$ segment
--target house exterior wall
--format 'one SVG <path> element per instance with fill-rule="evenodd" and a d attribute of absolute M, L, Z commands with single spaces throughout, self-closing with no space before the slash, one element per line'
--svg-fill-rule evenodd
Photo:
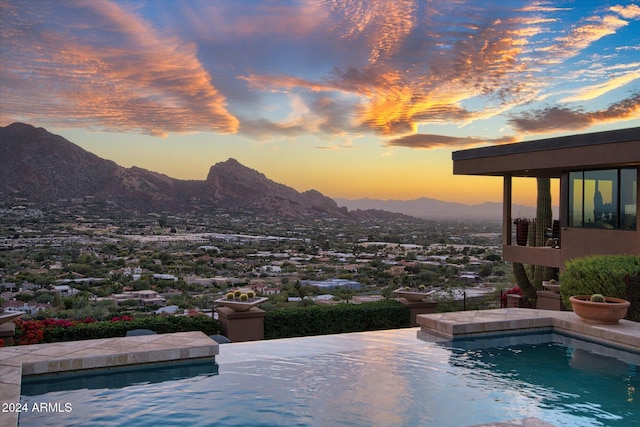
<path fill-rule="evenodd" d="M 562 265 L 568 260 L 595 254 L 607 255 L 616 254 L 640 255 L 640 232 L 637 230 L 616 230 L 563 227 L 561 230 L 562 235 L 561 252 Z"/>
<path fill-rule="evenodd" d="M 554 267 L 562 269 L 568 260 L 595 254 L 627 254 L 640 256 L 640 225 L 637 221 L 640 216 L 640 188 L 636 188 L 636 224 L 635 230 L 568 227 L 569 199 L 569 173 L 575 171 L 590 171 L 604 169 L 635 168 L 640 178 L 640 127 L 578 135 L 574 135 L 458 151 L 452 154 L 454 174 L 494 176 L 504 177 L 503 200 L 503 255 L 505 260 L 519 263 Z M 560 207 L 560 248 L 544 247 L 516 246 L 512 239 L 512 177 L 543 178 L 560 178 L 560 186 Z"/>

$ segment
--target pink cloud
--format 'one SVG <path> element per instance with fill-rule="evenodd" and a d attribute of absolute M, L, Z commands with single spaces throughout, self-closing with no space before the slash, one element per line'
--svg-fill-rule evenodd
<path fill-rule="evenodd" d="M 110 2 L 79 1 L 68 4 L 70 16 L 81 11 L 86 18 L 93 19 L 91 23 L 70 24 L 65 32 L 52 28 L 39 31 L 29 27 L 17 25 L 12 29 L 15 33 L 2 40 L 25 49 L 18 57 L 2 58 L 12 73 L 2 74 L 3 81 L 12 84 L 3 91 L 3 103 L 10 105 L 14 116 L 27 116 L 33 106 L 20 102 L 25 96 L 39 100 L 38 111 L 58 124 L 70 126 L 85 123 L 97 128 L 116 130 L 136 130 L 154 135 L 164 135 L 168 132 L 180 132 L 203 130 L 231 133 L 238 131 L 239 121 L 227 110 L 225 97 L 213 86 L 211 77 L 198 60 L 195 44 L 181 41 L 178 37 L 162 34 L 132 12 Z M 41 86 L 49 89 L 45 100 L 39 91 Z"/>

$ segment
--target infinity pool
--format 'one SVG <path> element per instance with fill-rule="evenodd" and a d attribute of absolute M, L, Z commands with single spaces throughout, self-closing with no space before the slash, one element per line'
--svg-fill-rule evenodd
<path fill-rule="evenodd" d="M 29 407 L 46 403 L 70 404 L 71 411 L 52 413 L 25 412 L 20 415 L 19 426 L 119 426 L 188 425 L 193 426 L 465 426 L 533 417 L 557 426 L 640 426 L 640 355 L 626 352 L 551 333 L 503 338 L 436 343 L 432 338 L 417 339 L 417 329 L 406 329 L 221 345 L 217 363 L 168 366 L 142 370 L 113 371 L 90 375 L 22 380 L 22 402 Z"/>

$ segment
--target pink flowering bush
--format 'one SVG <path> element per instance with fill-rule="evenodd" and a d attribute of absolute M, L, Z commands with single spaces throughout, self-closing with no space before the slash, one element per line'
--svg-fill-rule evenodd
<path fill-rule="evenodd" d="M 502 298 L 502 307 L 506 307 L 507 305 L 507 295 L 511 294 L 520 296 L 524 296 L 524 294 L 521 289 L 517 286 L 514 287 L 502 293 L 501 300 Z"/>

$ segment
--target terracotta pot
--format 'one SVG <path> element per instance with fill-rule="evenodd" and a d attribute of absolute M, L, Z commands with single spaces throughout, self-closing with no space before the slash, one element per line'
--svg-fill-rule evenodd
<path fill-rule="evenodd" d="M 572 308 L 576 315 L 586 322 L 600 324 L 616 324 L 618 321 L 626 316 L 630 302 L 623 299 L 611 297 L 605 297 L 605 302 L 590 302 L 590 295 L 578 295 L 570 297 Z"/>

